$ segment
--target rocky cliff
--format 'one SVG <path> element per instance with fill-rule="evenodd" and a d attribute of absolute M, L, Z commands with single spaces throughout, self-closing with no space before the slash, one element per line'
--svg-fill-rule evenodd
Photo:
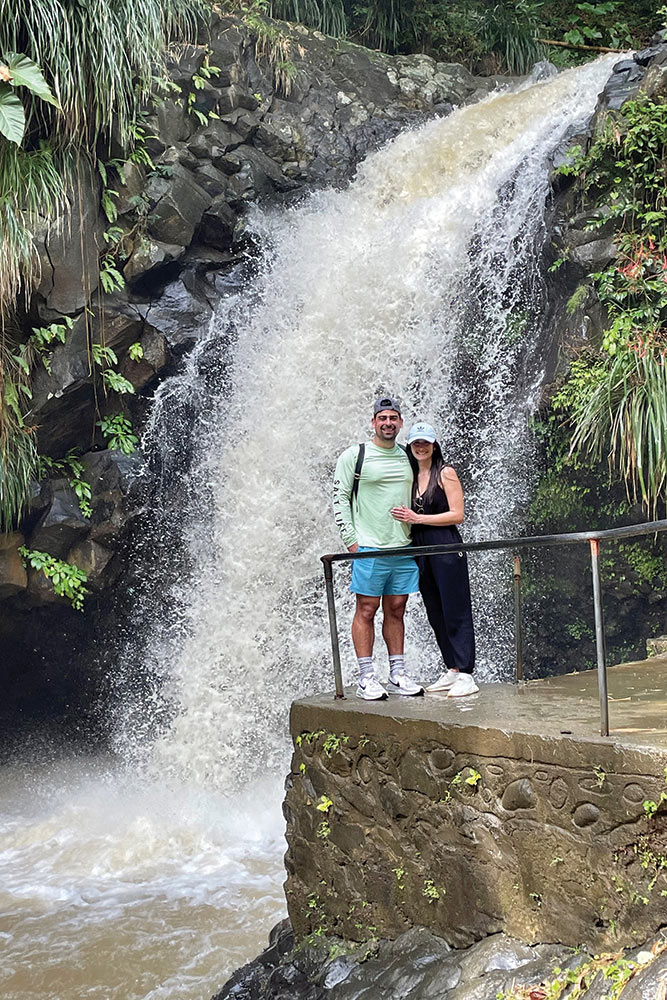
<path fill-rule="evenodd" d="M 346 184 L 360 159 L 404 128 L 482 97 L 500 82 L 494 78 L 474 78 L 462 66 L 437 63 L 428 56 L 390 57 L 286 23 L 244 21 L 216 15 L 197 45 L 184 46 L 169 55 L 169 80 L 143 112 L 133 151 L 115 146 L 99 154 L 96 170 L 81 163 L 66 216 L 46 221 L 38 244 L 42 279 L 21 316 L 25 338 L 34 330 L 59 330 L 43 362 L 37 357 L 31 376 L 32 401 L 25 421 L 36 428 L 44 477 L 33 485 L 28 509 L 16 530 L 0 539 L 0 596 L 3 612 L 0 634 L 7 717 L 93 719 L 98 703 L 106 698 L 105 661 L 110 660 L 107 638 L 97 643 L 101 621 L 108 621 L 118 592 L 127 590 L 130 532 L 140 535 L 149 472 L 137 439 L 158 382 L 178 370 L 184 356 L 207 336 L 219 300 L 251 282 L 255 248 L 244 223 L 252 203 L 286 204 L 319 187 Z M 59 595 L 41 568 L 23 564 L 20 546 L 76 565 L 87 577 L 84 615 L 72 608 L 66 596 Z"/>

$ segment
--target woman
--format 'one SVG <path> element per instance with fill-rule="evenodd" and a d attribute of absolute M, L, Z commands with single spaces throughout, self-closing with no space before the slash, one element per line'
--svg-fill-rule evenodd
<path fill-rule="evenodd" d="M 430 692 L 446 692 L 450 698 L 475 694 L 479 689 L 472 676 L 475 659 L 475 645 L 466 554 L 462 551 L 418 558 L 421 592 L 429 621 L 441 651 L 446 669 L 436 682 L 426 689 Z M 461 485 L 454 469 L 445 465 L 435 431 L 429 424 L 421 422 L 413 425 L 408 434 L 407 452 L 414 474 L 411 508 L 395 507 L 391 512 L 395 519 L 412 524 L 412 537 L 414 545 L 442 544 L 462 542 L 457 526 L 464 520 L 464 501 Z"/>

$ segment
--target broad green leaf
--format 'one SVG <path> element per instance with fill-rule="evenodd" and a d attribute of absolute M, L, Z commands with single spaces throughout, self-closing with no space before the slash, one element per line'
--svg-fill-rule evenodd
<path fill-rule="evenodd" d="M 25 131 L 25 113 L 22 103 L 9 84 L 0 83 L 0 134 L 10 141 L 20 145 Z"/>
<path fill-rule="evenodd" d="M 39 66 L 24 54 L 8 53 L 6 60 L 9 69 L 12 75 L 12 86 L 25 86 L 43 100 L 59 108 L 58 102 L 52 93 L 50 88 L 46 82 Z"/>

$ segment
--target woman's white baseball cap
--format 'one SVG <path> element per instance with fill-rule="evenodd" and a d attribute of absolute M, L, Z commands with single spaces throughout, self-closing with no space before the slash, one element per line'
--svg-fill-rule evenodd
<path fill-rule="evenodd" d="M 417 422 L 410 428 L 407 440 L 407 444 L 411 444 L 418 440 L 423 440 L 433 444 L 437 439 L 436 432 L 432 426 L 424 422 Z"/>

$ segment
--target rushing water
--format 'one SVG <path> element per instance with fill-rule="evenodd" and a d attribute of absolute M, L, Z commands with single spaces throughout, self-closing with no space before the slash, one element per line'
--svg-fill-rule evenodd
<path fill-rule="evenodd" d="M 0 848 L 4 868 L 0 928 L 4 949 L 0 993 L 7 1000 L 30 998 L 130 1000 L 137 998 L 206 998 L 232 969 L 259 949 L 272 922 L 283 912 L 279 799 L 288 758 L 287 715 L 293 697 L 331 686 L 327 628 L 318 556 L 338 547 L 330 514 L 329 483 L 335 456 L 351 442 L 367 438 L 370 404 L 379 391 L 403 398 L 406 422 L 420 416 L 439 427 L 445 453 L 461 474 L 468 502 L 467 538 L 517 533 L 530 486 L 532 446 L 527 424 L 539 394 L 548 311 L 540 271 L 549 153 L 589 117 L 611 65 L 608 59 L 513 93 L 501 94 L 402 136 L 364 163 L 347 191 L 319 193 L 290 210 L 254 214 L 250 223 L 266 253 L 252 285 L 225 299 L 213 330 L 179 375 L 159 389 L 145 443 L 158 475 L 153 498 L 153 572 L 142 582 L 128 626 L 128 644 L 119 664 L 118 760 L 71 760 L 5 770 Z M 472 560 L 482 678 L 505 676 L 509 627 L 504 563 L 493 557 Z M 407 651 L 413 673 L 428 678 L 439 666 L 418 602 L 411 601 Z M 343 570 L 338 570 L 340 622 L 346 633 L 351 607 Z M 355 664 L 348 644 L 344 667 L 350 679 Z M 141 685 L 132 685 L 141 658 Z"/>

